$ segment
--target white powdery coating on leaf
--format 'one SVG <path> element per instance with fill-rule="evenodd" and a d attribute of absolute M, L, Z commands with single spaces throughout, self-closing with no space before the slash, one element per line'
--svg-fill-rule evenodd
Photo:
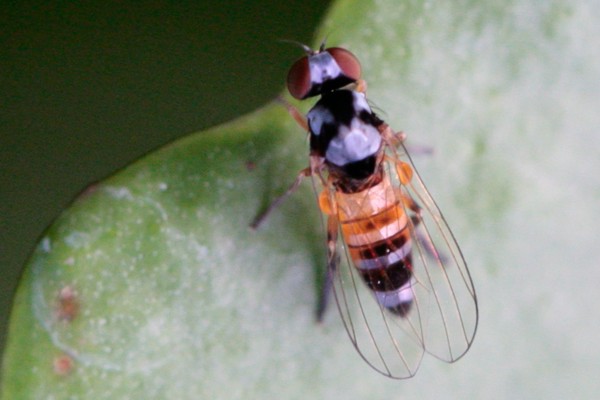
<path fill-rule="evenodd" d="M 125 187 L 104 186 L 103 189 L 112 196 L 117 199 L 123 199 L 132 200 L 133 196 L 129 188 Z"/>

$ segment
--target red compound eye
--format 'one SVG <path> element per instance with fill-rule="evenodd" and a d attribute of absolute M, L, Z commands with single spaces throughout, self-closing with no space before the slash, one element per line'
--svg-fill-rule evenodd
<path fill-rule="evenodd" d="M 309 70 L 308 55 L 295 62 L 289 71 L 287 78 L 287 86 L 290 93 L 295 99 L 304 99 L 312 89 L 311 85 L 310 68 Z"/>
<path fill-rule="evenodd" d="M 335 47 L 311 53 L 295 62 L 288 73 L 287 82 L 287 86 L 290 93 L 293 97 L 300 100 L 319 95 L 341 88 L 360 79 L 361 69 L 358 59 L 350 52 L 342 48 Z"/>
<path fill-rule="evenodd" d="M 325 50 L 331 55 L 338 65 L 345 76 L 349 78 L 353 81 L 360 79 L 361 73 L 361 68 L 360 64 L 358 60 L 352 53 L 347 50 L 338 47 L 334 47 Z"/>

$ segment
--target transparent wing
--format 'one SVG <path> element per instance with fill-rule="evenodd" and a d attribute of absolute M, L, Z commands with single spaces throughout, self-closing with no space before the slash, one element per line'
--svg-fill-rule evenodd
<path fill-rule="evenodd" d="M 393 245 L 390 238 L 398 225 L 381 223 L 381 218 L 374 217 L 360 226 L 379 226 L 377 233 L 370 232 L 369 242 L 380 243 L 390 239 L 389 250 L 394 251 L 398 257 L 405 257 L 405 267 L 410 273 L 410 279 L 398 290 L 381 291 L 381 288 L 397 288 L 400 272 L 391 270 L 368 282 L 364 277 L 364 271 L 357 268 L 351 259 L 352 245 L 341 240 L 338 248 L 344 254 L 337 270 L 332 274 L 334 295 L 343 321 L 352 342 L 363 359 L 375 369 L 386 376 L 399 379 L 411 377 L 415 374 L 425 353 L 447 362 L 454 362 L 464 355 L 471 345 L 478 323 L 478 311 L 475 290 L 463 256 L 445 220 L 417 173 L 404 146 L 400 145 L 397 150 L 390 148 L 385 172 L 392 178 L 393 190 L 386 191 L 385 199 L 372 199 L 382 194 L 366 193 L 356 206 L 368 208 L 375 201 L 382 201 L 387 204 L 398 204 L 398 210 L 395 217 L 403 223 L 405 236 L 409 237 L 401 247 L 396 239 Z M 378 257 L 369 261 L 370 268 L 385 268 L 387 264 Z M 389 305 L 397 302 L 407 300 L 409 305 L 391 312 Z M 405 177 L 411 168 L 413 173 L 409 182 Z M 356 228 L 354 234 L 361 235 L 361 229 Z M 331 202 L 335 201 L 335 195 L 331 194 Z M 380 291 L 371 290 L 376 285 Z"/>

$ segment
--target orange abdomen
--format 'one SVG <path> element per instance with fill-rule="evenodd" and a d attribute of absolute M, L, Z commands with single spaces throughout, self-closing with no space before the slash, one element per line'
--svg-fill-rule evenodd
<path fill-rule="evenodd" d="M 413 228 L 405 211 L 402 199 L 396 192 L 388 179 L 384 178 L 381 182 L 364 191 L 350 194 L 339 192 L 335 192 L 335 206 L 340 224 L 342 235 L 351 259 L 367 285 L 374 293 L 380 305 L 400 315 L 406 315 L 413 301 L 411 282 L 412 274 L 412 243 L 410 230 Z"/>

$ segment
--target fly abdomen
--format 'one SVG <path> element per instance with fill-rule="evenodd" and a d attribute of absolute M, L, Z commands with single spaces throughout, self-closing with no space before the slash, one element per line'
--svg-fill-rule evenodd
<path fill-rule="evenodd" d="M 411 289 L 412 267 L 411 240 L 406 215 L 398 204 L 376 215 L 366 219 L 343 223 L 342 230 L 353 262 L 367 285 L 374 293 L 377 300 L 381 306 L 401 316 L 405 316 L 409 311 L 413 301 L 413 294 Z"/>

